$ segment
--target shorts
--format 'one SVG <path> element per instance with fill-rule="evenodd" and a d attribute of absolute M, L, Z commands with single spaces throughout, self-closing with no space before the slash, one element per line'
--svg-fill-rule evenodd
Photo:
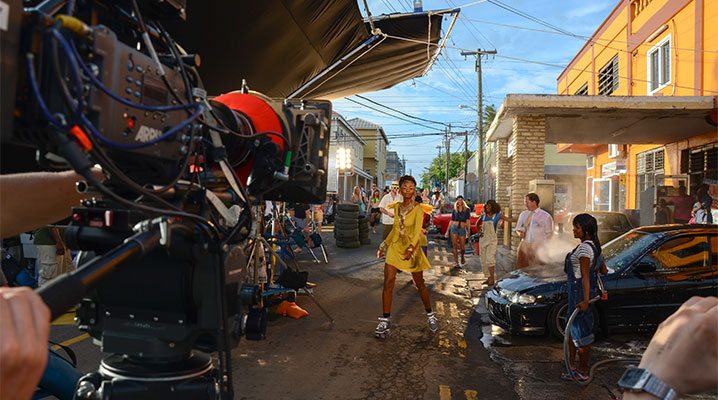
<path fill-rule="evenodd" d="M 464 227 L 460 227 L 457 225 L 452 225 L 450 230 L 450 234 L 456 234 L 461 237 L 466 237 L 466 228 Z"/>
<path fill-rule="evenodd" d="M 371 208 L 370 212 L 373 213 L 380 213 L 380 208 L 376 207 L 378 208 Z"/>

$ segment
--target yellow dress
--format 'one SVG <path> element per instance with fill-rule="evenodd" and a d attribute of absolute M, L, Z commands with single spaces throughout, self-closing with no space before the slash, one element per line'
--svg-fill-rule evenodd
<path fill-rule="evenodd" d="M 431 215 L 433 212 L 433 207 L 429 204 L 422 204 L 424 203 L 418 205 L 423 209 L 423 210 L 425 214 Z M 420 247 L 421 246 L 428 246 L 428 242 L 427 235 L 424 233 L 421 238 L 419 242 Z M 422 219 L 422 226 L 423 224 L 423 217 Z"/>
<path fill-rule="evenodd" d="M 403 230 L 402 227 L 402 219 L 400 213 L 400 208 L 401 202 L 397 202 L 392 205 L 395 215 L 393 228 L 385 241 L 387 246 L 386 255 L 386 263 L 406 272 L 418 272 L 432 267 L 420 247 L 422 238 L 427 240 L 422 231 L 423 220 L 425 211 L 418 203 L 403 219 Z M 404 260 L 405 251 L 411 244 L 415 249 L 410 260 Z"/>

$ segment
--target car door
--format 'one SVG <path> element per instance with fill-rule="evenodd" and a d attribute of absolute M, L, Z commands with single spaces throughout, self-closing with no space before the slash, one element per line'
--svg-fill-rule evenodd
<path fill-rule="evenodd" d="M 601 305 L 605 311 L 606 324 L 611 328 L 626 329 L 633 329 L 652 325 L 651 315 L 655 312 L 655 306 L 658 296 L 654 288 L 656 279 L 644 273 L 639 272 L 635 267 L 638 263 L 634 263 L 631 267 L 622 272 L 608 275 L 604 280 L 607 293 L 607 299 L 603 301 Z M 653 260 L 647 258 L 641 262 L 646 265 L 655 265 L 655 263 L 647 264 Z M 650 270 L 650 267 L 643 267 Z"/>
<path fill-rule="evenodd" d="M 684 302 L 693 296 L 714 296 L 718 295 L 718 245 L 718 236 L 705 234 L 677 237 L 666 242 L 653 252 L 653 256 L 658 262 L 655 276 L 663 287 L 663 293 L 659 298 L 656 307 L 657 317 L 663 320 L 671 314 Z"/>

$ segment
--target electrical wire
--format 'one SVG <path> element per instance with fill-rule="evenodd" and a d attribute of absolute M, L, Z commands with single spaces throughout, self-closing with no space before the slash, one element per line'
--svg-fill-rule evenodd
<path fill-rule="evenodd" d="M 435 127 L 433 127 L 426 125 L 413 121 L 391 114 L 379 109 L 366 105 L 355 100 L 350 98 L 344 98 L 349 101 L 360 105 L 378 112 L 392 117 L 407 122 L 420 126 L 431 129 L 435 129 Z"/>
<path fill-rule="evenodd" d="M 407 117 L 419 120 L 426 122 L 437 124 L 445 126 L 448 126 L 448 124 L 442 122 L 430 120 L 415 116 L 409 114 L 375 101 L 363 96 L 358 94 L 354 96 L 362 99 L 371 103 L 385 108 L 399 113 Z"/>

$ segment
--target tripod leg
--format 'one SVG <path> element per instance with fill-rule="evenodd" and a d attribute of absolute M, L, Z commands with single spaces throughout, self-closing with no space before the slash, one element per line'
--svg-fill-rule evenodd
<path fill-rule="evenodd" d="M 325 248 L 323 244 L 320 245 L 322 251 L 325 262 L 325 264 L 328 264 L 328 260 L 327 255 Z"/>
<path fill-rule="evenodd" d="M 334 321 L 334 320 L 331 316 L 321 305 L 316 299 L 311 291 L 309 290 L 306 287 L 301 289 L 305 292 L 304 293 L 308 294 L 311 300 L 316 304 L 329 320 L 333 325 Z"/>
<path fill-rule="evenodd" d="M 315 263 L 320 263 L 319 259 L 317 258 L 312 249 L 308 246 L 306 246 L 306 247 L 313 258 Z"/>

